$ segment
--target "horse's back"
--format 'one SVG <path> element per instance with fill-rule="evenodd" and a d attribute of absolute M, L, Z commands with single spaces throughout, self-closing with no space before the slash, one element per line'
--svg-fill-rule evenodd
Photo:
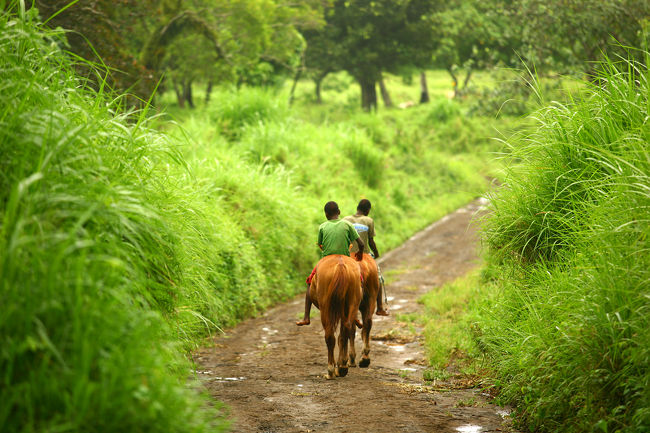
<path fill-rule="evenodd" d="M 378 277 L 378 270 L 376 262 L 374 258 L 369 254 L 364 253 L 363 258 L 361 262 L 359 262 L 362 275 L 365 280 L 370 280 Z"/>
<path fill-rule="evenodd" d="M 322 258 L 317 265 L 317 275 L 320 280 L 330 279 L 335 275 L 338 270 L 337 267 L 342 264 L 344 267 L 346 275 L 353 276 L 357 276 L 360 282 L 360 267 L 357 261 L 348 256 L 335 254 L 336 255 L 329 255 Z"/>

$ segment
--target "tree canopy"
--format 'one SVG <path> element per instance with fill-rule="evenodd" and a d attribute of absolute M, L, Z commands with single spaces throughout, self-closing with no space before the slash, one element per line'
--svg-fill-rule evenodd
<path fill-rule="evenodd" d="M 179 104 L 191 103 L 192 82 L 210 83 L 227 81 L 239 84 L 265 85 L 290 75 L 297 79 L 304 70 L 317 82 L 317 94 L 322 80 L 330 71 L 346 70 L 361 87 L 361 105 L 366 109 L 377 108 L 376 84 L 385 72 L 397 73 L 434 67 L 447 69 L 453 77 L 456 92 L 465 88 L 474 70 L 498 65 L 509 67 L 533 66 L 541 73 L 588 73 L 602 56 L 620 54 L 628 47 L 642 47 L 647 42 L 650 2 L 643 0 L 440 0 L 308 0 L 297 2 L 281 0 L 94 0 L 35 0 L 41 14 L 48 24 L 68 29 L 69 50 L 82 57 L 108 66 L 108 84 L 146 100 L 163 77 L 162 86 L 173 86 L 179 98 Z M 93 69 L 81 64 L 87 75 L 93 77 Z"/>
<path fill-rule="evenodd" d="M 324 10 L 325 24 L 324 28 L 306 34 L 307 44 L 307 67 L 319 74 L 337 70 L 344 70 L 354 77 L 361 87 L 362 106 L 366 109 L 377 108 L 376 84 L 381 78 L 381 72 L 396 72 L 408 65 L 427 64 L 436 39 L 430 16 L 437 6 L 438 2 L 434 0 L 361 0 L 355 1 L 337 0 Z"/>
<path fill-rule="evenodd" d="M 260 64 L 267 64 L 272 71 L 288 71 L 299 66 L 305 43 L 298 30 L 316 27 L 322 22 L 322 14 L 319 0 L 310 0 L 297 3 L 286 3 L 282 0 L 118 0 L 93 0 L 69 4 L 69 0 L 37 0 L 36 4 L 44 19 L 52 17 L 50 24 L 68 29 L 68 39 L 71 51 L 87 59 L 104 62 L 111 70 L 109 83 L 118 89 L 129 90 L 142 98 L 147 98 L 162 75 L 187 84 L 198 78 L 204 80 L 221 79 L 255 81 Z"/>

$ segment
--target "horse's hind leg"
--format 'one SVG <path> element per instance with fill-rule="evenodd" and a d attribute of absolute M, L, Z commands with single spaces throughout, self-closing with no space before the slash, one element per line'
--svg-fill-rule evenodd
<path fill-rule="evenodd" d="M 334 379 L 335 374 L 334 350 L 336 341 L 333 330 L 329 331 L 325 330 L 325 340 L 327 345 L 328 355 L 328 371 L 326 379 Z"/>
<path fill-rule="evenodd" d="M 370 332 L 372 328 L 372 315 L 374 311 L 375 306 L 375 302 L 370 302 L 368 306 L 362 313 L 363 326 L 361 334 L 363 343 L 362 358 L 359 363 L 359 367 L 364 368 L 370 366 L 370 359 L 369 355 L 370 349 Z"/>
<path fill-rule="evenodd" d="M 348 355 L 349 363 L 349 367 L 356 367 L 356 350 L 355 346 L 356 330 L 356 326 L 353 324 L 350 329 L 349 338 L 349 351 Z"/>
<path fill-rule="evenodd" d="M 348 371 L 348 341 L 350 332 L 349 328 L 351 327 L 349 323 L 345 323 L 342 319 L 340 327 L 339 338 L 338 345 L 339 343 L 339 353 L 338 360 L 335 373 L 336 373 L 336 376 L 343 377 L 347 375 Z"/>

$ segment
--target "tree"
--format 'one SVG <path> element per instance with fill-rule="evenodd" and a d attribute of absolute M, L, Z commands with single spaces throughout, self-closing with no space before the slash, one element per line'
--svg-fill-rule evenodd
<path fill-rule="evenodd" d="M 611 56 L 621 54 L 627 57 L 625 47 L 642 48 L 648 36 L 644 28 L 647 24 L 650 13 L 650 3 L 646 0 L 517 0 L 517 8 L 510 5 L 508 13 L 516 21 L 523 22 L 521 51 L 522 57 L 528 63 L 535 64 L 538 70 L 574 71 L 587 72 L 590 76 L 603 54 Z"/>
<path fill-rule="evenodd" d="M 377 96 L 376 85 L 381 79 L 382 72 L 395 72 L 407 65 L 417 65 L 429 60 L 435 39 L 433 29 L 428 20 L 430 15 L 438 5 L 435 0 L 335 0 L 331 6 L 325 9 L 325 27 L 318 32 L 307 37 L 307 67 L 322 71 L 345 70 L 352 75 L 361 87 L 361 105 L 366 110 L 377 109 Z M 312 45 L 316 45 L 316 53 L 312 52 Z"/>
<path fill-rule="evenodd" d="M 137 51 L 132 51 L 129 44 L 133 41 L 142 40 L 142 20 L 144 16 L 153 15 L 157 4 L 157 0 L 90 0 L 76 3 L 66 8 L 70 4 L 70 0 L 37 0 L 36 5 L 43 20 L 49 20 L 47 25 L 61 27 L 68 30 L 67 37 L 70 51 L 83 58 L 95 63 L 108 65 L 106 79 L 111 87 L 123 90 L 129 89 L 132 94 L 145 99 L 149 97 L 156 83 L 155 73 L 140 62 Z M 80 73 L 93 80 L 97 81 L 94 70 L 82 62 L 78 62 L 77 67 Z"/>
<path fill-rule="evenodd" d="M 328 34 L 327 27 L 319 29 L 308 29 L 302 32 L 307 45 L 304 55 L 304 67 L 307 74 L 315 83 L 315 94 L 317 103 L 322 103 L 321 92 L 321 84 L 325 77 L 330 73 L 342 69 L 339 64 L 339 60 L 343 54 L 342 47 L 336 44 L 335 40 Z"/>
<path fill-rule="evenodd" d="M 478 0 L 453 0 L 448 2 L 446 8 L 434 15 L 432 20 L 439 33 L 440 38 L 439 43 L 433 55 L 433 65 L 447 70 L 452 78 L 454 94 L 456 98 L 467 88 L 474 70 L 500 64 L 512 64 L 516 59 L 516 48 L 521 46 L 516 37 L 520 24 L 512 22 L 508 14 L 500 13 L 494 9 L 502 1 Z M 465 71 L 464 79 L 460 74 Z"/>
<path fill-rule="evenodd" d="M 51 23 L 71 30 L 68 37 L 71 51 L 84 58 L 98 60 L 95 52 L 111 70 L 112 84 L 121 90 L 131 89 L 142 98 L 148 98 L 162 76 L 168 77 L 173 85 L 183 87 L 182 99 L 191 104 L 192 82 L 198 80 L 233 79 L 238 76 L 241 83 L 255 76 L 255 71 L 271 69 L 273 73 L 279 70 L 292 71 L 300 66 L 300 58 L 306 44 L 297 29 L 318 26 L 321 21 L 320 0 L 307 0 L 295 3 L 285 3 L 281 0 L 87 0 L 77 2 L 66 8 L 70 0 L 36 0 L 44 18 L 55 15 Z"/>

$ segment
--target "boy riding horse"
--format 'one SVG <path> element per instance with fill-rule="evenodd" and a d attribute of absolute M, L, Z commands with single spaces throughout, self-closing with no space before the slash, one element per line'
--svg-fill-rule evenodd
<path fill-rule="evenodd" d="M 361 260 L 365 246 L 359 235 L 353 225 L 349 222 L 345 220 L 339 219 L 340 211 L 336 202 L 330 201 L 324 206 L 324 210 L 327 221 L 321 224 L 319 228 L 318 239 L 318 244 L 322 251 L 321 258 L 329 255 L 336 254 L 350 256 L 350 244 L 356 241 L 358 247 L 357 260 Z M 309 287 L 314 276 L 317 270 L 317 265 L 306 280 L 308 287 L 305 298 L 305 307 L 303 320 L 296 322 L 296 326 L 310 325 L 310 313 L 312 302 L 309 292 Z"/>
<path fill-rule="evenodd" d="M 371 250 L 371 256 L 375 259 L 379 259 L 379 253 L 374 240 L 375 234 L 374 221 L 369 215 L 371 208 L 371 202 L 366 199 L 362 199 L 358 204 L 356 214 L 345 217 L 344 219 L 352 223 L 365 244 L 369 246 Z M 382 316 L 388 316 L 389 314 L 384 303 L 385 299 L 385 289 L 384 280 L 378 265 L 377 267 L 380 283 L 380 289 L 377 295 L 377 310 L 375 314 Z M 357 250 L 356 245 L 352 244 L 352 252 L 356 254 Z"/>

